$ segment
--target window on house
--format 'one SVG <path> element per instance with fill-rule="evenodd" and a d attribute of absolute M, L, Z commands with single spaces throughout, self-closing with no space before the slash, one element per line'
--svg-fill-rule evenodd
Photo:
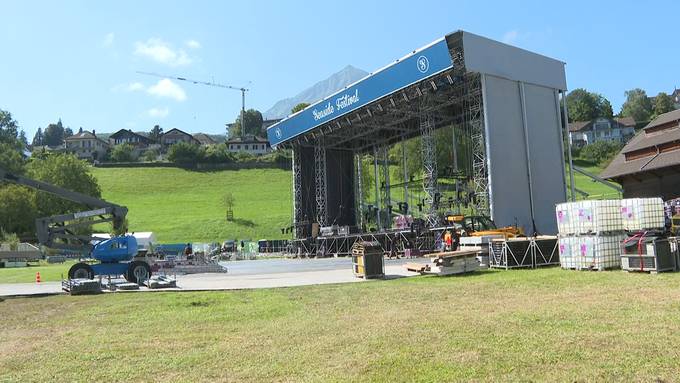
<path fill-rule="evenodd" d="M 245 150 L 248 150 L 249 149 L 249 145 L 245 145 Z"/>

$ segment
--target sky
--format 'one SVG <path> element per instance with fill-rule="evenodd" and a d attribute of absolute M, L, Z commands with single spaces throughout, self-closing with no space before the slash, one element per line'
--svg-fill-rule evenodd
<path fill-rule="evenodd" d="M 585 88 L 609 98 L 617 114 L 625 98 L 624 90 L 640 87 L 650 95 L 680 87 L 677 17 L 680 12 L 680 2 L 666 1 L 480 1 L 351 1 L 198 1 L 17 1 L 0 0 L 2 19 L 0 26 L 0 109 L 10 111 L 30 140 L 38 128 L 61 119 L 65 126 L 110 133 L 122 128 L 148 132 L 157 123 L 166 130 L 177 128 L 190 132 L 225 133 L 224 123 L 233 121 L 241 110 L 241 92 L 137 74 L 141 71 L 247 87 L 246 107 L 265 111 L 282 98 L 291 97 L 349 64 L 370 72 L 448 33 L 461 29 L 565 61 L 568 89 Z"/>

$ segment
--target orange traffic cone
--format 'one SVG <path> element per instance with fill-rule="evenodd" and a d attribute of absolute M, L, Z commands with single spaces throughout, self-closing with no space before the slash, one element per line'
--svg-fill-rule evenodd
<path fill-rule="evenodd" d="M 41 283 L 41 279 L 40 272 L 36 272 L 36 283 Z"/>

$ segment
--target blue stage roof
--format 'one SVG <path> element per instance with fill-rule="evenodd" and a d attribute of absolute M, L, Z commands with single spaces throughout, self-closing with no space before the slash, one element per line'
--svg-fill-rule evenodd
<path fill-rule="evenodd" d="M 424 47 L 414 51 L 405 56 L 335 93 L 282 120 L 267 129 L 267 133 L 270 144 L 274 147 L 335 119 L 377 100 L 445 70 L 452 68 L 453 64 L 445 38 L 441 38 Z"/>

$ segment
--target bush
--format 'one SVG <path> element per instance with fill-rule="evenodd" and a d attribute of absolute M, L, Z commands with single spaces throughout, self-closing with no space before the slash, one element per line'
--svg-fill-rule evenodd
<path fill-rule="evenodd" d="M 236 161 L 239 162 L 249 162 L 254 161 L 258 158 L 252 154 L 248 153 L 249 152 L 239 151 L 241 152 L 236 152 L 235 157 Z"/>
<path fill-rule="evenodd" d="M 580 151 L 580 158 L 596 164 L 605 164 L 611 161 L 616 154 L 621 150 L 623 146 L 621 143 L 609 141 L 600 141 L 584 146 Z"/>
<path fill-rule="evenodd" d="M 116 162 L 131 162 L 135 161 L 133 153 L 134 147 L 128 143 L 124 143 L 115 146 L 112 150 L 110 156 L 111 161 Z"/>
<path fill-rule="evenodd" d="M 155 148 L 148 148 L 143 154 L 143 158 L 145 161 L 152 162 L 157 160 L 159 155 L 160 155 L 159 150 Z"/>
<path fill-rule="evenodd" d="M 236 161 L 236 156 L 232 153 L 228 151 L 226 144 L 218 144 L 209 146 L 205 151 L 204 162 L 213 164 L 232 163 Z"/>
<path fill-rule="evenodd" d="M 182 141 L 171 145 L 168 151 L 168 160 L 178 164 L 195 164 L 203 162 L 205 155 L 205 150 L 198 145 L 185 142 Z"/>

